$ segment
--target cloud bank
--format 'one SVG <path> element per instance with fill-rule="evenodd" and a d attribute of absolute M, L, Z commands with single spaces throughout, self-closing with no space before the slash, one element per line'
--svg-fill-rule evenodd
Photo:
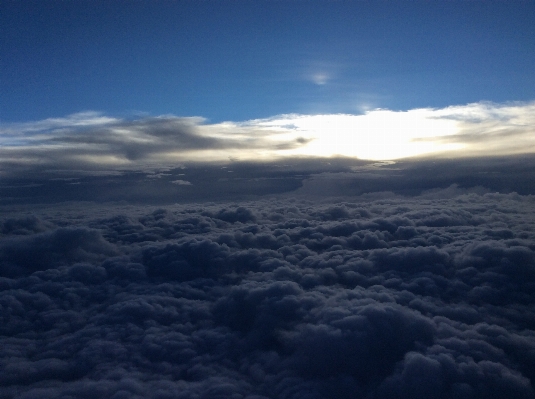
<path fill-rule="evenodd" d="M 24 168 L 74 169 L 109 168 L 142 168 L 151 165 L 174 165 L 186 161 L 266 160 L 299 156 L 344 156 L 375 160 L 396 159 L 408 157 L 432 155 L 444 156 L 505 155 L 534 152 L 535 103 L 492 104 L 483 102 L 440 109 L 417 109 L 406 111 L 375 109 L 360 115 L 337 114 L 327 115 L 305 115 L 291 114 L 265 119 L 210 124 L 198 117 L 161 116 L 130 120 L 124 120 L 90 112 L 36 122 L 0 125 L 0 165 L 3 173 Z"/>
<path fill-rule="evenodd" d="M 250 398 L 534 398 L 535 372 L 535 210 L 533 196 L 485 193 L 482 189 L 462 189 L 456 186 L 410 198 L 386 193 L 375 199 L 366 194 L 347 200 L 278 197 L 249 202 L 187 204 L 163 207 L 105 206 L 72 203 L 33 209 L 32 215 L 13 207 L 0 221 L 0 397 L 35 398 L 93 397 L 110 398 Z"/>

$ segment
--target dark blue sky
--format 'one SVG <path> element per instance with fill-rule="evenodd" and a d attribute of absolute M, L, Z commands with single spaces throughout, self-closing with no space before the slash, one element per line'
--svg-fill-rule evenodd
<path fill-rule="evenodd" d="M 282 1 L 157 1 L 54 1 L 40 2 L 3 1 L 0 6 L 0 121 L 7 122 L 36 120 L 92 110 L 125 117 L 139 113 L 153 115 L 204 116 L 212 122 L 263 118 L 285 113 L 358 113 L 376 107 L 404 110 L 421 107 L 441 107 L 485 100 L 497 102 L 534 100 L 535 96 L 535 2 L 429 1 L 386 2 Z"/>

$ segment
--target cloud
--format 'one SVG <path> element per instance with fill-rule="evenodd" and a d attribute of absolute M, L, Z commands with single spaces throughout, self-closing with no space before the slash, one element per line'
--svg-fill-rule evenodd
<path fill-rule="evenodd" d="M 253 160 L 269 160 L 287 157 L 305 156 L 328 157 L 335 155 L 378 160 L 430 155 L 450 157 L 501 155 L 535 152 L 533 131 L 535 103 L 496 104 L 483 102 L 440 109 L 429 108 L 400 111 L 380 109 L 369 110 L 360 115 L 341 114 L 313 115 L 291 114 L 256 120 L 209 124 L 201 118 L 191 117 L 160 116 L 127 121 L 88 112 L 67 117 L 22 124 L 2 124 L 0 138 L 0 164 L 5 175 L 21 168 L 58 169 L 145 169 L 152 165 L 175 165 L 188 161 L 221 162 L 230 159 Z"/>
<path fill-rule="evenodd" d="M 469 156 L 478 155 L 493 155 L 527 153 L 533 153 L 535 146 L 533 139 L 533 128 L 535 124 L 535 103 L 521 104 L 516 103 L 499 105 L 489 103 L 471 104 L 462 110 L 457 107 L 449 107 L 443 110 L 441 118 L 457 120 L 459 128 L 457 133 L 449 137 L 438 138 L 438 142 L 462 142 L 465 146 L 464 153 Z"/>
<path fill-rule="evenodd" d="M 177 180 L 171 181 L 172 184 L 181 185 L 192 185 L 192 183 L 186 180 L 179 180 L 181 179 Z"/>
<path fill-rule="evenodd" d="M 94 164 L 101 163 L 105 165 L 126 166 L 137 161 L 147 162 L 153 157 L 159 158 L 173 152 L 224 148 L 225 144 L 219 140 L 199 134 L 198 126 L 203 120 L 199 118 L 181 118 L 171 117 L 147 118 L 135 121 L 123 121 L 103 117 L 97 114 L 89 114 L 87 118 L 82 118 L 75 114 L 67 119 L 75 121 L 69 126 L 64 120 L 53 120 L 46 124 L 46 129 L 40 129 L 43 123 L 36 123 L 31 126 L 22 126 L 21 130 L 23 134 L 31 134 L 25 144 L 10 145 L 9 138 L 5 144 L 10 147 L 2 155 L 11 158 L 18 156 L 35 159 L 45 164 Z M 8 126 L 8 131 L 14 129 Z M 99 123 L 103 118 L 105 122 Z"/>
<path fill-rule="evenodd" d="M 43 269 L 56 264 L 61 264 L 78 261 L 94 260 L 117 253 L 115 249 L 103 239 L 98 231 L 81 228 L 73 229 L 61 228 L 53 231 L 22 237 L 5 238 L 0 246 L 1 271 L 2 275 L 16 275 Z"/>
<path fill-rule="evenodd" d="M 230 158 L 257 159 L 271 158 L 276 151 L 283 149 L 292 149 L 307 144 L 307 139 L 298 136 L 290 138 L 283 135 L 281 131 L 251 124 L 225 123 L 207 125 L 202 118 L 166 116 L 129 121 L 105 117 L 96 113 L 88 112 L 67 117 L 23 124 L 8 124 L 1 127 L 0 142 L 3 146 L 0 152 L 0 164 L 5 175 L 21 169 L 37 168 L 41 170 L 66 169 L 96 170 L 103 169 L 145 169 L 156 166 L 160 168 L 164 165 L 176 165 L 186 161 L 206 161 L 217 162 L 226 161 Z"/>
<path fill-rule="evenodd" d="M 13 205 L 1 221 L 0 270 L 0 367 L 0 397 L 48 398 L 98 396 L 104 398 L 130 397 L 157 398 L 175 397 L 312 398 L 414 398 L 434 396 L 444 398 L 530 398 L 534 396 L 535 310 L 535 227 L 532 195 L 502 194 L 456 186 L 408 197 L 396 195 L 310 198 L 291 195 L 230 202 L 192 202 L 157 207 L 116 204 L 73 203 L 34 208 L 31 217 Z"/>
<path fill-rule="evenodd" d="M 534 103 L 497 104 L 483 102 L 440 109 L 427 108 L 404 111 L 394 111 L 383 109 L 368 110 L 362 115 L 337 114 L 331 115 L 288 115 L 263 121 L 264 126 L 274 127 L 293 126 L 293 130 L 311 140 L 308 145 L 288 151 L 287 155 L 316 155 L 325 156 L 340 155 L 368 159 L 382 160 L 431 155 L 446 157 L 505 155 L 523 153 L 533 153 L 535 143 L 531 133 L 535 124 L 533 116 L 535 109 Z"/>

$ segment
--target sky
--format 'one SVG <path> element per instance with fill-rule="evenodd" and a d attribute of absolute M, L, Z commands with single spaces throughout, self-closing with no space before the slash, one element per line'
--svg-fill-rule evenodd
<path fill-rule="evenodd" d="M 63 119 L 62 128 L 80 126 L 81 114 L 91 127 L 107 118 L 127 122 L 149 118 L 199 118 L 197 124 L 211 125 L 222 137 L 232 134 L 219 124 L 223 122 L 248 127 L 251 134 L 275 120 L 299 141 L 295 152 L 271 154 L 270 148 L 252 153 L 241 150 L 244 158 L 273 157 L 283 155 L 349 156 L 370 159 L 391 159 L 453 151 L 475 153 L 463 140 L 430 142 L 430 137 L 462 134 L 463 126 L 431 122 L 440 119 L 474 122 L 474 113 L 488 111 L 488 115 L 476 115 L 477 122 L 496 125 L 496 117 L 504 107 L 516 106 L 516 118 L 532 118 L 535 95 L 535 77 L 531 69 L 535 62 L 535 2 L 531 1 L 253 1 L 111 1 L 61 1 L 37 2 L 4 1 L 0 6 L 0 129 L 12 131 L 25 124 Z M 478 150 L 486 155 L 533 151 L 531 144 L 497 151 L 496 144 Z M 320 117 L 325 128 L 319 132 L 303 119 Z M 4 140 L 3 146 L 33 145 L 34 138 L 11 143 Z M 511 115 L 497 116 L 506 124 L 496 129 L 510 130 Z M 516 120 L 512 124 L 533 127 L 533 121 Z"/>
<path fill-rule="evenodd" d="M 83 1 L 4 1 L 0 1 L 0 398 L 207 399 L 531 399 L 535 397 L 535 62 L 535 1 L 527 1 Z"/>

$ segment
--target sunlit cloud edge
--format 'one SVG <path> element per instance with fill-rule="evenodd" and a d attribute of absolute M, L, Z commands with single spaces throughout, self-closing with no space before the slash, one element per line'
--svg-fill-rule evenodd
<path fill-rule="evenodd" d="M 481 102 L 437 108 L 422 108 L 400 111 L 378 108 L 359 114 L 281 114 L 269 118 L 211 123 L 199 116 L 185 117 L 166 115 L 129 120 L 107 116 L 102 113 L 91 111 L 33 122 L 0 124 L 0 166 L 3 172 L 17 166 L 40 165 L 46 167 L 109 167 L 136 168 L 151 164 L 174 164 L 191 161 L 202 162 L 219 162 L 231 160 L 251 160 L 263 161 L 291 157 L 331 157 L 338 156 L 370 160 L 391 160 L 430 156 L 457 157 L 507 155 L 535 152 L 535 101 L 497 103 Z"/>

